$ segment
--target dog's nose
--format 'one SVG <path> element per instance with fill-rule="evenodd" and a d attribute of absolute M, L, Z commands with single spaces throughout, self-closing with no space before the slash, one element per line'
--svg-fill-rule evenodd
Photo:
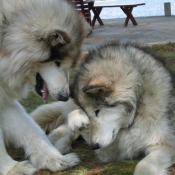
<path fill-rule="evenodd" d="M 93 144 L 92 147 L 93 150 L 96 150 L 100 148 L 100 146 L 97 142 L 97 144 Z"/>
<path fill-rule="evenodd" d="M 64 102 L 68 101 L 69 97 L 69 95 L 60 95 L 58 98 L 59 101 L 64 101 Z"/>

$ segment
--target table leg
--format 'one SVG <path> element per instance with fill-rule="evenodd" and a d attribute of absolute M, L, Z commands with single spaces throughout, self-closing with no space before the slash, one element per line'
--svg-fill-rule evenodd
<path fill-rule="evenodd" d="M 138 25 L 135 19 L 132 14 L 133 7 L 120 7 L 126 15 L 127 16 L 124 23 L 125 28 L 128 24 L 130 18 L 134 26 L 137 25 Z"/>
<path fill-rule="evenodd" d="M 97 19 L 100 25 L 104 25 L 102 20 L 101 20 L 100 16 L 99 16 L 102 10 L 102 7 L 94 8 L 96 7 L 92 8 L 92 10 L 94 14 L 94 16 L 92 22 L 92 26 L 94 26 L 96 21 L 96 19 Z"/>
<path fill-rule="evenodd" d="M 90 24 L 92 27 L 93 29 L 92 23 L 90 9 L 91 11 L 94 5 L 94 2 L 92 1 L 88 2 L 87 0 L 88 6 L 88 7 L 90 15 L 90 21 L 89 19 Z"/>

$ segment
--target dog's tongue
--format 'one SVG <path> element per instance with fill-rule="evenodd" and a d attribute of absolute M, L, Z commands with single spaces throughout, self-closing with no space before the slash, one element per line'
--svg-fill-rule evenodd
<path fill-rule="evenodd" d="M 42 99 L 45 100 L 47 99 L 48 94 L 47 87 L 45 82 L 43 82 L 42 93 Z"/>

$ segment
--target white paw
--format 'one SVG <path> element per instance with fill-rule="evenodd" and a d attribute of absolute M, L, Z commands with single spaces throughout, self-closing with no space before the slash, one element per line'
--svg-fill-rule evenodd
<path fill-rule="evenodd" d="M 61 157 L 57 155 L 56 155 L 46 162 L 46 167 L 44 167 L 54 172 L 63 170 L 71 167 L 77 165 L 80 161 L 76 154 L 72 153 L 71 154 L 63 155 L 65 156 L 61 155 Z"/>
<path fill-rule="evenodd" d="M 25 161 L 21 162 L 17 162 L 17 164 L 13 167 L 14 168 L 10 170 L 7 175 L 32 175 L 38 170 L 28 161 Z"/>
<path fill-rule="evenodd" d="M 71 167 L 77 165 L 80 161 L 76 154 L 69 154 L 65 155 L 65 156 L 60 154 L 56 149 L 57 148 L 52 147 L 46 150 L 43 150 L 42 155 L 36 154 L 32 156 L 31 157 L 31 162 L 39 169 L 48 169 L 52 171 L 53 172 L 60 171 Z"/>
<path fill-rule="evenodd" d="M 84 111 L 80 109 L 77 109 L 75 110 L 70 113 L 69 112 L 68 119 L 68 126 L 71 130 L 75 132 L 76 131 L 78 130 L 81 131 L 85 129 L 89 129 L 90 122 L 89 119 Z"/>

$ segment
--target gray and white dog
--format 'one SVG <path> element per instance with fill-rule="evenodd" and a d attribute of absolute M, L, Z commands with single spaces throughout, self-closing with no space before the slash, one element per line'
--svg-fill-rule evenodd
<path fill-rule="evenodd" d="M 133 175 L 166 175 L 168 167 L 175 163 L 175 97 L 174 76 L 170 72 L 158 58 L 136 44 L 128 43 L 112 42 L 101 46 L 91 51 L 86 57 L 76 74 L 72 87 L 75 102 L 70 99 L 67 104 L 59 103 L 52 104 L 48 106 L 38 108 L 32 115 L 44 130 L 53 130 L 48 137 L 54 143 L 57 148 L 61 150 L 57 143 L 62 143 L 59 145 L 69 145 L 80 133 L 90 145 L 92 145 L 98 158 L 104 162 L 108 162 L 118 160 L 138 158 L 140 156 L 144 157 L 137 165 Z M 51 115 L 53 123 L 47 123 Z"/>
<path fill-rule="evenodd" d="M 45 100 L 49 94 L 54 98 L 61 101 L 67 101 L 69 97 L 69 92 L 68 71 L 74 64 L 80 55 L 82 42 L 91 29 L 88 25 L 83 16 L 75 11 L 72 5 L 63 0 L 0 0 L 0 175 L 30 175 L 39 169 L 49 169 L 52 171 L 58 171 L 76 165 L 79 161 L 76 155 L 72 154 L 63 156 L 53 146 L 48 139 L 43 131 L 26 112 L 18 101 L 22 98 L 26 96 L 28 92 L 31 88 Z M 17 162 L 10 157 L 7 152 L 5 147 L 9 142 L 18 147 L 23 147 L 30 161 Z"/>

